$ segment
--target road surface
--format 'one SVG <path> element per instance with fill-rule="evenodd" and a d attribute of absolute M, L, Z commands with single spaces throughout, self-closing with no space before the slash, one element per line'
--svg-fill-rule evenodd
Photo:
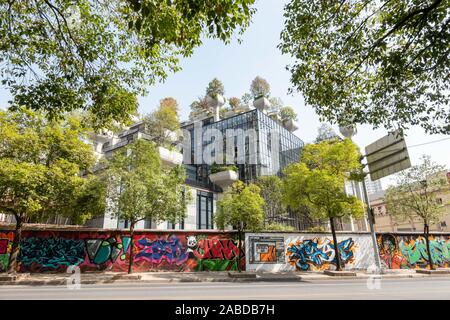
<path fill-rule="evenodd" d="M 450 278 L 431 278 L 425 279 L 417 278 L 415 279 L 382 279 L 379 284 L 362 280 L 328 280 L 301 282 L 212 283 L 179 283 L 167 284 L 145 283 L 120 283 L 96 285 L 83 285 L 77 290 L 70 290 L 65 286 L 40 286 L 36 287 L 16 286 L 0 286 L 0 299 L 108 299 L 178 299 L 182 300 L 203 299 L 450 299 Z"/>

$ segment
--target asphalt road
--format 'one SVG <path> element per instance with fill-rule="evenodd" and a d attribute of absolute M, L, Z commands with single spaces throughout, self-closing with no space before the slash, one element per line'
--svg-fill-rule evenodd
<path fill-rule="evenodd" d="M 380 283 L 372 282 L 368 285 L 367 280 L 327 280 L 303 282 L 214 283 L 182 283 L 166 284 L 144 283 L 121 283 L 97 285 L 83 285 L 77 290 L 70 290 L 65 286 L 28 287 L 22 286 L 0 286 L 0 299 L 108 299 L 181 299 L 185 300 L 206 299 L 450 299 L 450 278 L 430 278 L 428 279 L 382 279 Z"/>

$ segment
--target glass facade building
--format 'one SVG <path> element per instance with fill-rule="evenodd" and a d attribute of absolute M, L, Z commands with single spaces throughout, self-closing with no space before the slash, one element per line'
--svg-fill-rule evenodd
<path fill-rule="evenodd" d="M 218 121 L 214 122 L 212 118 L 204 119 L 200 128 L 201 134 L 197 133 L 193 123 L 181 127 L 190 133 L 191 145 L 190 156 L 191 164 L 185 164 L 187 172 L 187 184 L 200 187 L 213 191 L 221 191 L 208 180 L 209 166 L 202 158 L 200 163 L 195 152 L 203 154 L 205 150 L 216 138 L 215 132 L 220 132 L 223 139 L 222 146 L 224 155 L 231 149 L 234 157 L 230 162 L 228 157 L 226 163 L 238 166 L 239 179 L 247 183 L 253 182 L 261 175 L 281 175 L 284 168 L 291 163 L 299 161 L 301 151 L 304 145 L 303 141 L 276 121 L 257 109 L 255 109 Z M 228 128 L 233 130 L 238 134 L 233 136 L 227 135 Z M 216 150 L 212 150 L 211 155 L 214 158 Z M 240 145 L 244 146 L 243 150 L 237 150 Z M 242 139 L 243 144 L 238 144 L 238 139 Z M 244 156 L 246 161 L 241 161 Z M 194 150 L 198 146 L 197 152 Z M 232 146 L 226 145 L 232 143 Z"/>

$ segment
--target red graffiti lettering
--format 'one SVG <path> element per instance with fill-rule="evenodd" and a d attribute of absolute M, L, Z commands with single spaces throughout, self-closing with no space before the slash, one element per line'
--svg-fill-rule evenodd
<path fill-rule="evenodd" d="M 0 242 L 0 254 L 6 254 L 8 249 L 8 239 L 1 239 Z"/>
<path fill-rule="evenodd" d="M 239 250 L 232 239 L 220 239 L 214 238 L 212 239 L 200 239 L 198 242 L 198 247 L 193 253 L 197 258 L 202 259 L 213 259 L 230 260 L 239 256 Z"/>

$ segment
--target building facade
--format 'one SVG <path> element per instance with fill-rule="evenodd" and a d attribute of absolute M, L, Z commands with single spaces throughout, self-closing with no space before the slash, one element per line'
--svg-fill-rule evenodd
<path fill-rule="evenodd" d="M 210 170 L 213 163 L 208 160 L 215 159 L 216 164 L 234 165 L 238 169 L 236 178 L 247 183 L 253 182 L 261 175 L 281 175 L 282 171 L 288 164 L 299 161 L 301 151 L 303 147 L 303 141 L 286 128 L 279 122 L 271 118 L 265 113 L 257 109 L 253 109 L 233 116 L 215 121 L 213 117 L 182 124 L 181 128 L 185 136 L 184 143 L 177 146 L 178 152 L 171 152 L 179 155 L 166 156 L 170 160 L 161 162 L 171 165 L 170 159 L 177 158 L 185 166 L 187 175 L 186 185 L 192 196 L 191 200 L 187 207 L 187 214 L 185 219 L 175 224 L 164 222 L 157 225 L 150 221 L 141 221 L 135 228 L 140 229 L 157 229 L 202 230 L 215 229 L 214 222 L 214 215 L 216 208 L 216 202 L 224 191 L 224 186 L 219 182 L 213 183 Z M 94 137 L 94 147 L 98 157 L 109 157 L 117 150 L 124 147 L 136 139 L 152 139 L 145 132 L 144 123 L 137 123 L 126 130 L 116 135 Z M 126 221 L 118 221 L 113 212 L 106 212 L 104 216 L 89 220 L 86 226 L 110 229 L 129 227 Z M 222 157 L 218 154 L 231 155 L 221 162 Z M 161 158 L 165 155 L 163 148 L 159 148 Z M 222 139 L 219 144 L 218 138 Z"/>
<path fill-rule="evenodd" d="M 416 217 L 403 221 L 392 216 L 386 206 L 384 198 L 385 191 L 381 191 L 369 196 L 370 200 L 370 204 L 373 209 L 375 220 L 375 230 L 378 232 L 408 232 L 412 231 L 417 232 L 422 232 L 424 228 L 423 222 L 420 218 Z M 450 172 L 446 172 L 448 184 L 438 190 L 434 191 L 434 195 L 437 203 L 444 206 L 444 213 L 439 221 L 430 226 L 430 231 L 445 232 L 450 232 Z"/>

